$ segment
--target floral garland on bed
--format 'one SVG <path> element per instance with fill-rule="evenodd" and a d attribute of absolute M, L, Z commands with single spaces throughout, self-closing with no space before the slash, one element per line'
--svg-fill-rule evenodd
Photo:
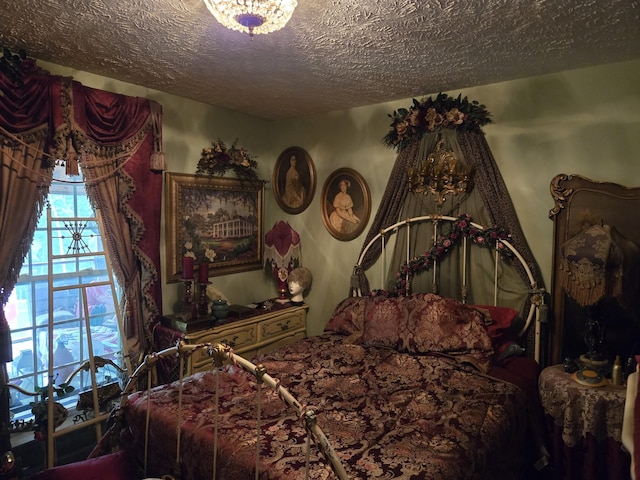
<path fill-rule="evenodd" d="M 396 297 L 411 294 L 408 290 L 408 280 L 416 274 L 430 269 L 436 260 L 440 260 L 445 257 L 461 238 L 465 237 L 480 246 L 496 249 L 503 258 L 509 259 L 514 257 L 513 252 L 501 241 L 511 241 L 512 237 L 509 231 L 503 228 L 497 227 L 482 229 L 475 227 L 469 214 L 462 214 L 453 222 L 451 230 L 447 236 L 442 238 L 435 243 L 429 251 L 404 263 L 396 274 L 396 282 L 389 290 L 383 289 L 372 290 L 370 296 Z"/>
<path fill-rule="evenodd" d="M 445 129 L 452 129 L 460 131 L 473 131 L 478 132 L 482 126 L 491 123 L 490 114 L 485 106 L 476 101 L 469 101 L 467 97 L 462 98 L 461 93 L 457 98 L 451 97 L 444 93 L 439 93 L 435 98 L 429 97 L 421 102 L 413 98 L 413 104 L 409 109 L 403 108 L 399 109 L 388 116 L 392 118 L 391 129 L 383 139 L 385 145 L 400 151 L 414 141 L 418 141 L 424 133 Z"/>

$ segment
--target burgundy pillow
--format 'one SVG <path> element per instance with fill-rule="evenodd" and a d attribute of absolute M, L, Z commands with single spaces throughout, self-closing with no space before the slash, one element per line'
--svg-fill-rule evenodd
<path fill-rule="evenodd" d="M 407 306 L 409 297 L 373 297 L 366 307 L 364 329 L 362 338 L 363 342 L 377 346 L 386 347 L 395 349 L 399 348 L 399 331 L 402 324 L 406 324 L 406 318 L 408 314 Z"/>
<path fill-rule="evenodd" d="M 485 327 L 483 315 L 477 310 L 452 299 L 430 294 L 417 294 L 405 297 L 385 298 L 376 298 L 366 307 L 363 340 L 367 344 L 391 348 L 410 353 L 439 353 L 464 356 L 474 359 L 476 364 L 485 372 L 488 368 L 493 351 L 490 337 Z"/>
<path fill-rule="evenodd" d="M 370 297 L 348 297 L 340 302 L 336 307 L 328 323 L 325 328 L 325 331 L 331 331 L 347 335 L 362 332 L 363 328 L 365 306 Z"/>
<path fill-rule="evenodd" d="M 408 351 L 454 353 L 493 352 L 491 340 L 485 327 L 483 316 L 477 310 L 452 299 L 431 294 L 410 316 L 407 327 L 412 336 L 407 338 L 408 342 L 405 347 Z"/>
<path fill-rule="evenodd" d="M 31 476 L 31 480 L 127 480 L 132 478 L 129 456 L 124 449 L 114 453 L 78 462 L 51 468 L 35 474 Z"/>

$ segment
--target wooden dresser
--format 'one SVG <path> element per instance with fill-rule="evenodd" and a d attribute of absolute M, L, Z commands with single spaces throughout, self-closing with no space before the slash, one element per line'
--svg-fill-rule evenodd
<path fill-rule="evenodd" d="M 182 332 L 174 328 L 176 315 L 170 315 L 163 317 L 163 325 L 174 332 L 174 339 L 182 338 L 188 344 L 211 343 L 224 343 L 232 347 L 235 353 L 239 354 L 248 359 L 256 355 L 270 351 L 277 347 L 295 342 L 306 336 L 306 314 L 308 309 L 308 305 L 279 307 L 262 313 L 249 315 L 241 319 L 229 319 L 216 324 L 214 320 L 204 323 L 201 329 L 192 331 Z M 198 350 L 190 357 L 186 366 L 186 375 L 210 369 L 212 365 L 211 359 L 204 350 Z M 162 345 L 166 347 L 171 345 Z"/>

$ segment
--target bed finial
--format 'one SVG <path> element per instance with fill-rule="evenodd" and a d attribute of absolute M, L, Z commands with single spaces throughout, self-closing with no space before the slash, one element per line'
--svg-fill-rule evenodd
<path fill-rule="evenodd" d="M 222 368 L 223 364 L 227 357 L 226 354 L 226 349 L 224 345 L 220 343 L 216 343 L 208 347 L 208 353 L 210 357 L 212 357 L 215 367 L 219 369 Z"/>
<path fill-rule="evenodd" d="M 355 265 L 350 279 L 350 288 L 351 296 L 358 297 L 362 296 L 362 291 L 360 285 L 360 277 L 362 273 L 362 269 L 360 265 Z"/>

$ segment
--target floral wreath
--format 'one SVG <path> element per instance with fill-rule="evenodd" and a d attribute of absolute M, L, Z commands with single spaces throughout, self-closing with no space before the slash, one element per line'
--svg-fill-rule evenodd
<path fill-rule="evenodd" d="M 482 126 L 491 123 L 490 114 L 485 106 L 476 101 L 469 101 L 465 95 L 463 99 L 460 93 L 457 98 L 451 97 L 444 93 L 439 93 L 435 99 L 429 97 L 421 102 L 413 98 L 413 104 L 409 109 L 403 108 L 399 109 L 388 116 L 392 118 L 391 129 L 383 139 L 384 145 L 401 151 L 412 142 L 420 140 L 424 133 L 445 129 L 454 129 L 460 131 L 470 131 L 479 132 Z"/>
<path fill-rule="evenodd" d="M 437 241 L 429 251 L 404 263 L 396 274 L 396 282 L 389 290 L 383 289 L 371 290 L 371 296 L 397 297 L 410 294 L 409 279 L 418 273 L 429 270 L 436 260 L 440 260 L 447 255 L 452 248 L 463 236 L 480 246 L 491 247 L 497 250 L 503 258 L 510 259 L 514 257 L 514 253 L 502 241 L 510 241 L 512 237 L 508 230 L 497 227 L 483 229 L 473 226 L 470 214 L 462 214 L 453 222 L 451 230 L 447 236 Z"/>
<path fill-rule="evenodd" d="M 222 176 L 229 170 L 233 170 L 238 178 L 253 180 L 259 179 L 256 172 L 257 164 L 255 158 L 244 149 L 236 147 L 237 139 L 229 148 L 223 141 L 218 138 L 217 142 L 212 142 L 212 146 L 203 149 L 196 171 L 196 176 L 206 175 L 213 176 Z"/>

